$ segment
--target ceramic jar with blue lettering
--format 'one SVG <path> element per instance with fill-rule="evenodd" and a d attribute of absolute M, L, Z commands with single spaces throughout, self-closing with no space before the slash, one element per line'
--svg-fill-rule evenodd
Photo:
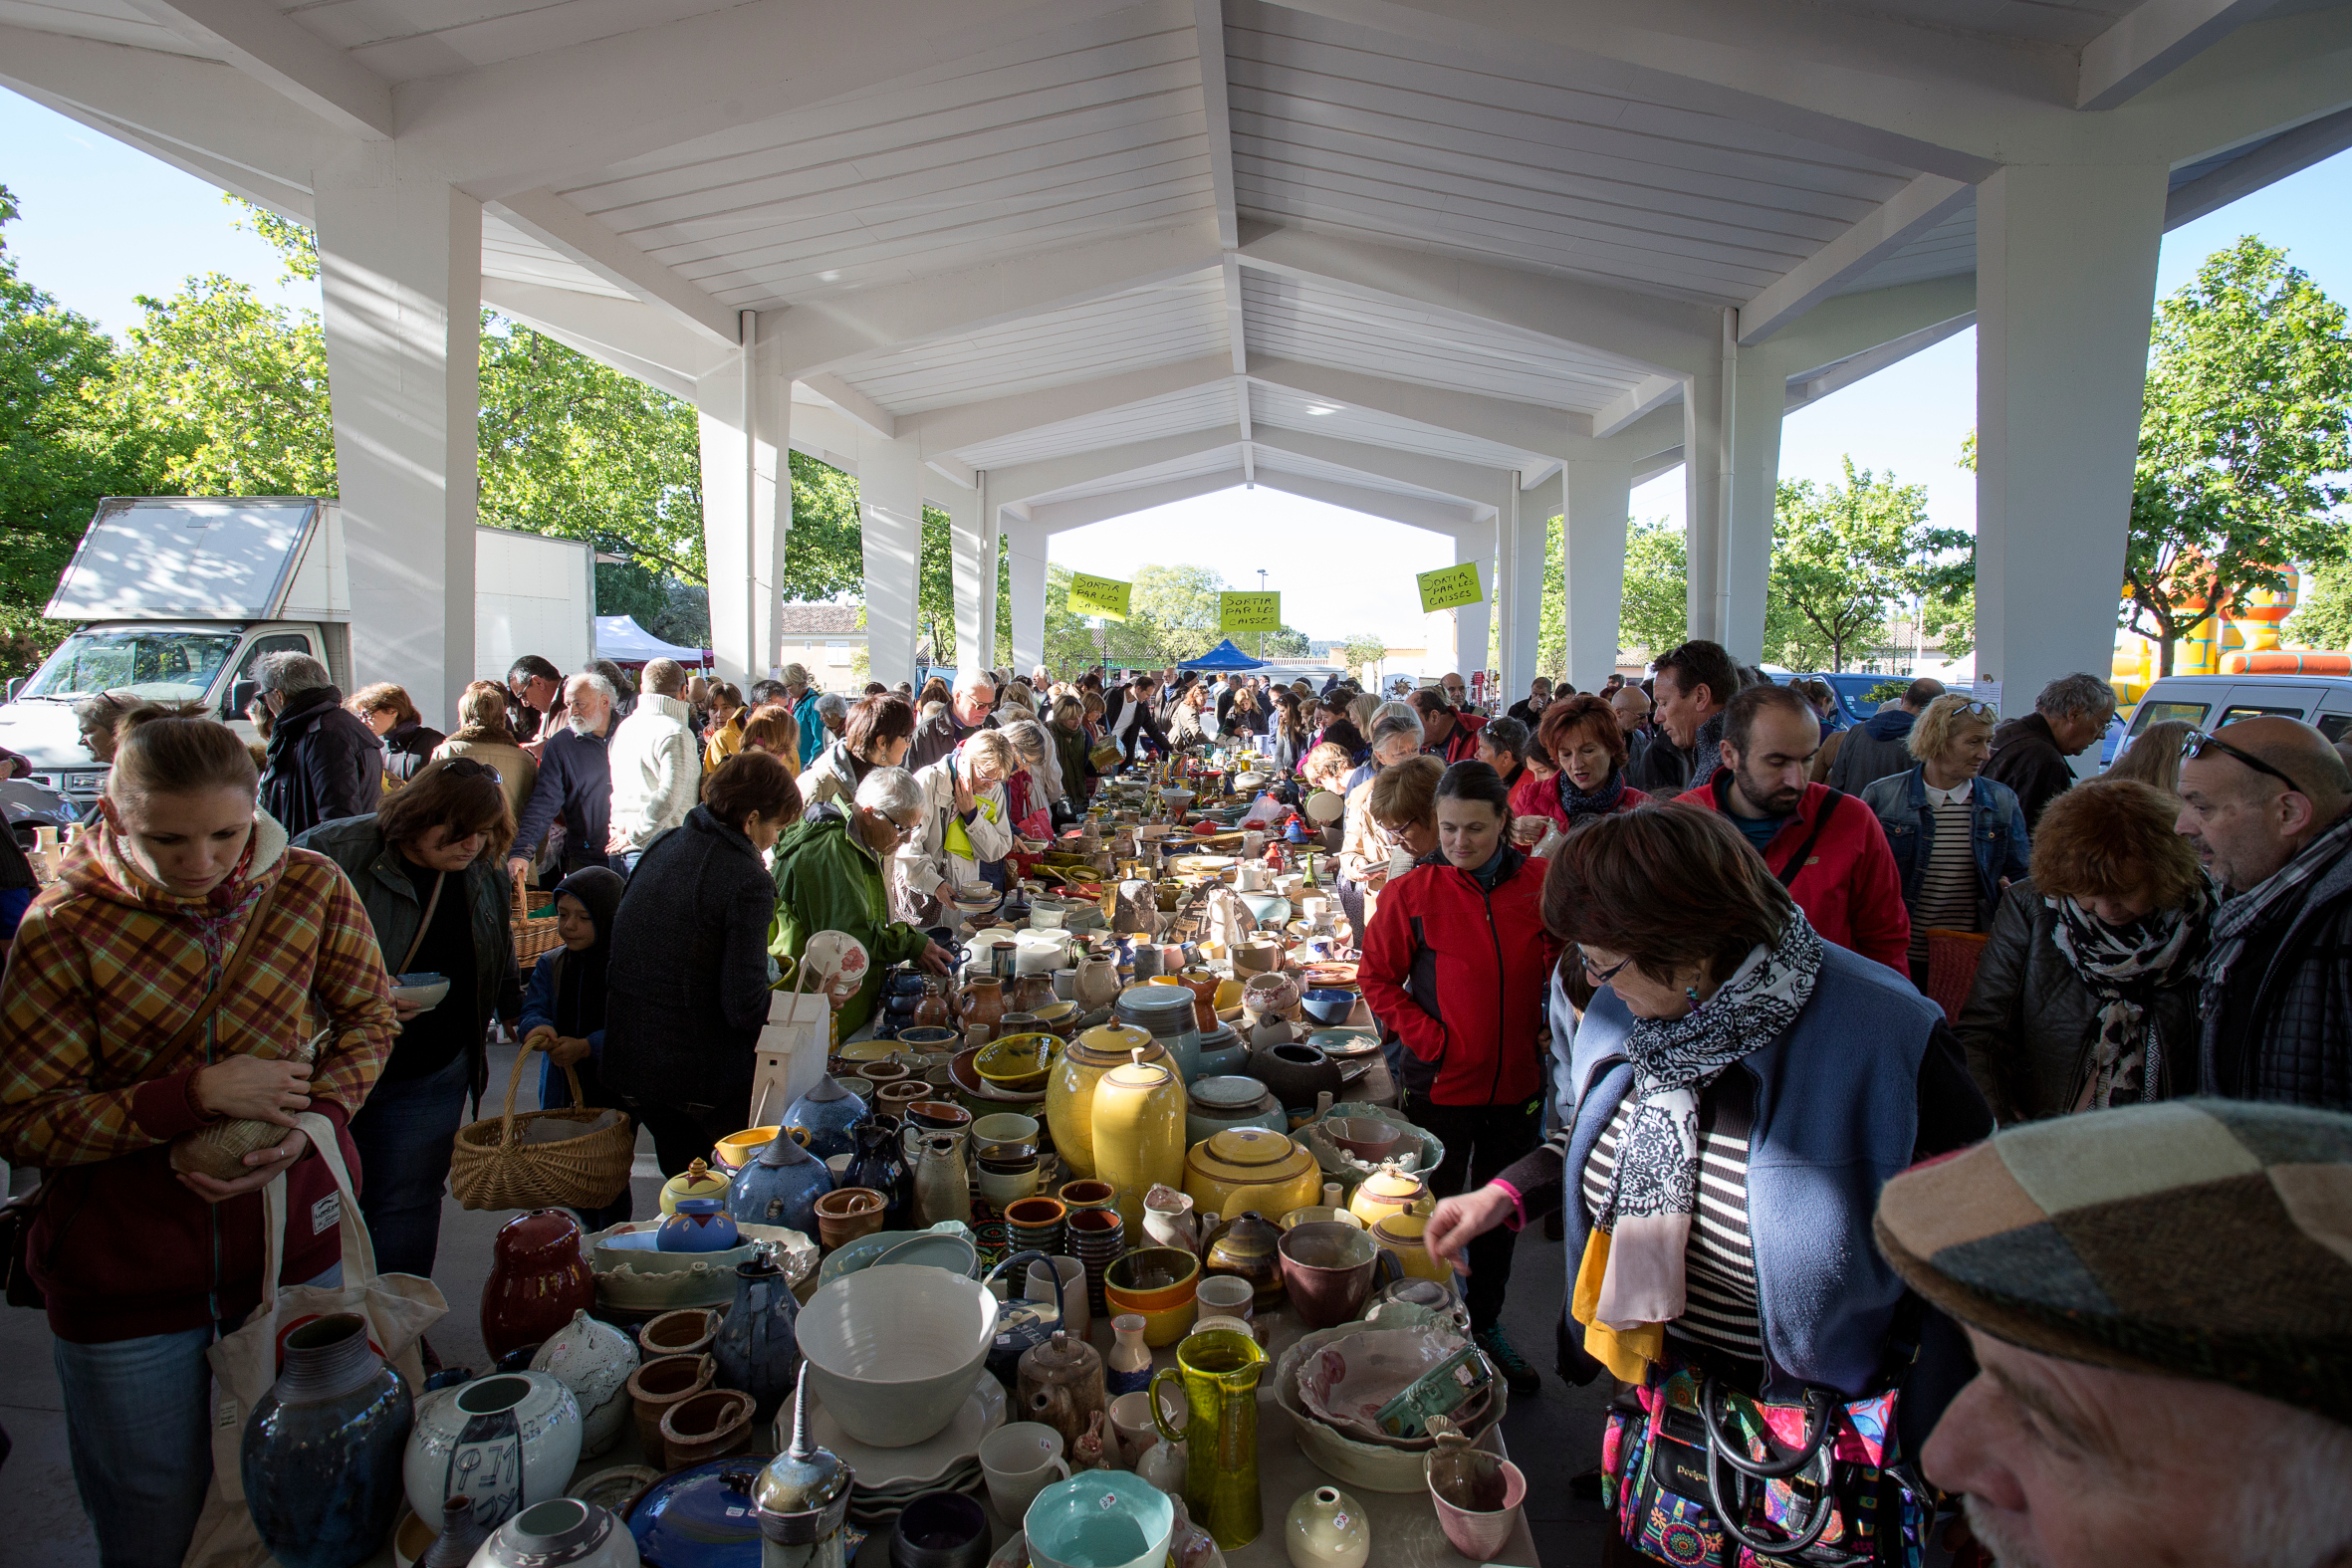
<path fill-rule="evenodd" d="M 819 1198 L 831 1189 L 831 1175 L 824 1164 L 787 1132 L 774 1139 L 737 1173 L 727 1195 L 726 1208 L 738 1223 L 785 1227 L 815 1237 L 817 1233 L 814 1206 Z"/>
<path fill-rule="evenodd" d="M 423 1518 L 441 1519 L 447 1498 L 469 1497 L 477 1524 L 490 1531 L 533 1504 L 564 1496 L 583 1450 L 584 1422 L 577 1398 L 561 1380 L 544 1371 L 495 1374 L 420 1397 L 402 1465 L 409 1505 Z"/>
<path fill-rule="evenodd" d="M 364 1320 L 351 1313 L 316 1318 L 287 1335 L 284 1371 L 247 1420 L 240 1447 L 240 1477 L 258 1533 L 285 1568 L 349 1568 L 371 1557 L 391 1530 L 401 1499 L 403 1458 L 415 1419 L 411 1397 L 401 1380 L 369 1345 Z"/>

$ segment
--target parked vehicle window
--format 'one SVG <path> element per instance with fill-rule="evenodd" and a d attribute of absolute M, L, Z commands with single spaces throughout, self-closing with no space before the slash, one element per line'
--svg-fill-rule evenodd
<path fill-rule="evenodd" d="M 261 659 L 270 653 L 285 652 L 312 653 L 310 639 L 299 633 L 277 633 L 258 638 L 248 651 L 231 680 L 221 688 L 221 716 L 224 721 L 232 721 L 242 718 L 242 714 L 230 711 L 230 693 L 237 681 L 256 679 L 256 670 Z"/>
<path fill-rule="evenodd" d="M 2142 700 L 2134 713 L 2130 734 L 2135 738 L 2153 724 L 2177 720 L 2196 726 L 2203 724 L 2211 705 L 2206 703 L 2182 701 L 2154 701 Z"/>
<path fill-rule="evenodd" d="M 19 695 L 62 699 L 126 689 L 144 698 L 178 700 L 201 699 L 236 646 L 237 634 L 121 628 L 78 630 L 59 646 Z"/>
<path fill-rule="evenodd" d="M 2243 719 L 2259 716 L 2283 716 L 2299 720 L 2303 718 L 2304 709 L 2293 706 L 2267 706 L 2247 704 L 2232 706 L 2226 709 L 2217 728 L 2224 727 Z"/>
<path fill-rule="evenodd" d="M 2325 738 L 2332 743 L 2344 740 L 2347 731 L 2352 731 L 2352 714 L 2334 713 L 2322 713 L 2314 722 Z"/>

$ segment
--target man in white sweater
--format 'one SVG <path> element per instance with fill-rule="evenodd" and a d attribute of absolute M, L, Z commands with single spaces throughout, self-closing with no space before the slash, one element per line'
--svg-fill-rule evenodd
<path fill-rule="evenodd" d="M 639 702 L 614 732 L 609 751 L 611 778 L 610 853 L 614 867 L 629 875 L 645 846 L 661 831 L 680 825 L 696 802 L 701 779 L 698 752 L 690 725 L 691 707 L 681 698 L 687 676 L 678 662 L 664 658 L 651 661 L 642 670 Z"/>

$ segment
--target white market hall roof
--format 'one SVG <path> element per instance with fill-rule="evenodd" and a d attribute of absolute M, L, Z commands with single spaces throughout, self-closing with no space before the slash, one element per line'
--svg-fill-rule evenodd
<path fill-rule="evenodd" d="M 483 202 L 482 291 L 487 305 L 684 395 L 733 356 L 743 311 L 758 311 L 763 361 L 794 383 L 796 443 L 852 466 L 855 427 L 917 439 L 936 483 L 974 483 L 1058 529 L 1247 480 L 1449 525 L 1490 515 L 1500 475 L 1533 487 L 1589 441 L 1633 442 L 1650 473 L 1680 459 L 1683 379 L 1724 344 L 1794 343 L 1785 400 L 1794 407 L 1968 326 L 1975 306 L 1976 184 L 2011 161 L 2137 158 L 2170 166 L 2175 224 L 2352 143 L 2352 8 L 2270 0 L 0 0 L 0 82 L 228 189 L 309 218 L 320 167 L 360 155 L 435 174 Z"/>

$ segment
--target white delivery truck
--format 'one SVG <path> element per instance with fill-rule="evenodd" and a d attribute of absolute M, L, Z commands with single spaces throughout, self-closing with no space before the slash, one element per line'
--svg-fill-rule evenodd
<path fill-rule="evenodd" d="M 155 699 L 203 701 L 250 739 L 244 712 L 256 663 L 271 651 L 303 651 L 324 660 L 337 686 L 353 691 L 351 596 L 339 503 L 328 498 L 154 498 L 104 499 L 46 610 L 50 618 L 83 621 L 32 676 L 12 682 L 0 714 L 0 745 L 33 761 L 34 780 L 86 807 L 103 785 L 106 771 L 83 748 L 72 708 L 82 696 L 122 689 Z M 475 650 L 471 676 L 500 681 L 520 654 L 539 653 L 568 671 L 592 658 L 593 549 L 587 542 L 477 527 Z"/>

